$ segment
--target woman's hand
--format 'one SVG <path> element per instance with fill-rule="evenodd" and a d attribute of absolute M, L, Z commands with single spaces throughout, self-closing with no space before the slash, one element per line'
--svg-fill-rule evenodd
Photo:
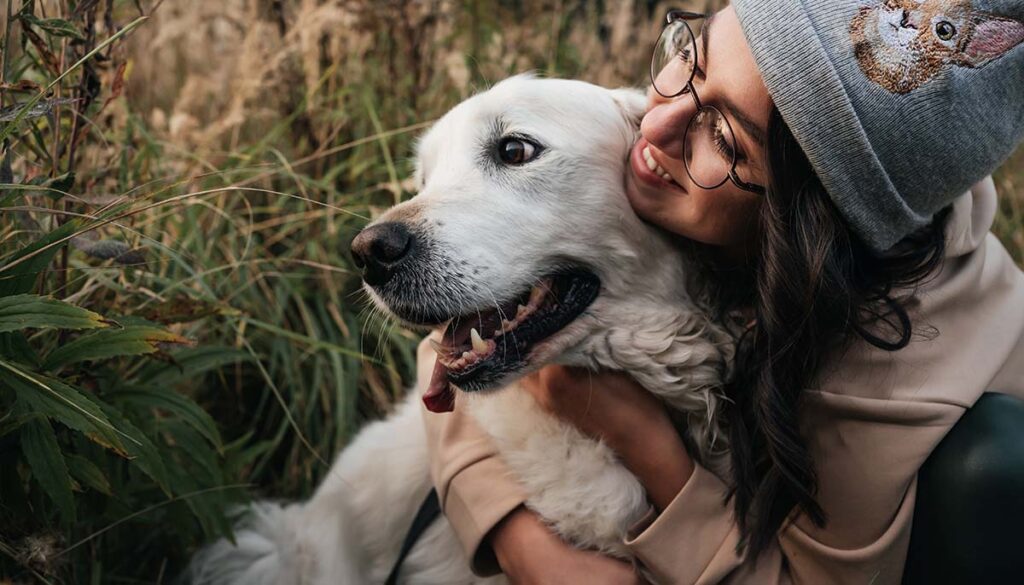
<path fill-rule="evenodd" d="M 489 539 L 502 569 L 512 584 L 547 585 L 638 585 L 644 582 L 630 564 L 595 553 L 576 549 L 568 545 L 546 527 L 536 514 L 523 506 L 511 513 L 492 530 Z"/>
<path fill-rule="evenodd" d="M 693 462 L 661 402 L 628 375 L 616 372 L 592 372 L 587 369 L 550 365 L 525 378 L 523 384 L 545 410 L 576 427 L 585 434 L 602 440 L 619 455 L 625 465 L 641 482 L 655 506 L 661 511 L 672 501 L 692 474 Z"/>

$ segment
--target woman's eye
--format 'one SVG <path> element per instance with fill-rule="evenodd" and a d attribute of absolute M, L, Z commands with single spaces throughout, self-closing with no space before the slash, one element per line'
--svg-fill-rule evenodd
<path fill-rule="evenodd" d="M 714 144 L 720 155 L 729 160 L 735 160 L 737 155 L 735 149 L 726 134 L 726 130 L 722 123 L 720 123 L 715 126 L 713 133 Z"/>
<path fill-rule="evenodd" d="M 540 149 L 534 144 L 521 138 L 507 137 L 500 140 L 497 147 L 497 153 L 500 160 L 505 163 L 511 165 L 519 165 L 532 161 L 539 153 Z"/>
<path fill-rule="evenodd" d="M 692 48 L 688 45 L 678 52 L 678 56 L 680 60 L 689 65 L 692 65 L 693 59 Z"/>

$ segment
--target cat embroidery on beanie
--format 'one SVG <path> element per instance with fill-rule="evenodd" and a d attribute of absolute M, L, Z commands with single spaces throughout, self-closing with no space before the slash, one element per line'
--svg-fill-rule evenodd
<path fill-rule="evenodd" d="M 974 11 L 970 0 L 885 0 L 861 8 L 852 22 L 850 29 L 855 55 L 861 69 L 869 79 L 894 93 L 905 94 L 917 88 L 932 78 L 946 66 L 977 68 L 995 60 L 1024 41 L 1024 23 L 1011 19 Z"/>

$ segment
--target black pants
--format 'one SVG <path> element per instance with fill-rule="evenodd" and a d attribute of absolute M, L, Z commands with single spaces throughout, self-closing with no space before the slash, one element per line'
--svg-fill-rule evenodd
<path fill-rule="evenodd" d="M 990 393 L 984 395 L 957 423 L 932 454 L 920 471 L 917 499 L 904 581 L 904 585 L 983 584 L 1024 584 L 1024 401 L 1011 396 Z"/>

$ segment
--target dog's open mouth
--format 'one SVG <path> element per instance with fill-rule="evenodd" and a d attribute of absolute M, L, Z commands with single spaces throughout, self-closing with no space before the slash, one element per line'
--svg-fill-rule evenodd
<path fill-rule="evenodd" d="M 465 391 L 477 391 L 493 387 L 507 375 L 520 369 L 525 365 L 534 346 L 566 327 L 580 315 L 597 297 L 600 287 L 600 279 L 588 271 L 578 269 L 558 273 L 545 278 L 520 296 L 502 305 L 453 318 L 443 334 L 442 342 L 433 344 L 438 356 L 429 385 L 423 397 L 426 407 L 433 412 L 451 411 L 454 405 L 453 384 Z"/>

